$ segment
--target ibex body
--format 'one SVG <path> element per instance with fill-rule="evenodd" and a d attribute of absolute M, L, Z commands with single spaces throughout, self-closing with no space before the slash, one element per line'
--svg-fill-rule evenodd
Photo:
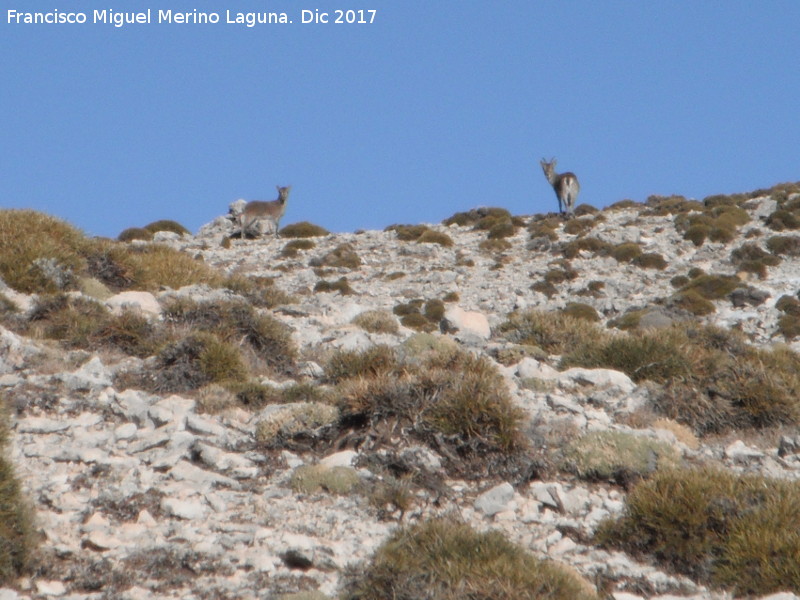
<path fill-rule="evenodd" d="M 568 216 L 572 216 L 577 199 L 580 187 L 577 177 L 573 173 L 569 172 L 559 174 L 555 172 L 555 167 L 558 161 L 554 158 L 549 162 L 543 159 L 541 159 L 540 164 L 548 181 L 554 189 L 558 199 L 559 205 L 559 212 L 563 213 L 565 208 Z"/>
<path fill-rule="evenodd" d="M 252 224 L 261 219 L 268 219 L 274 224 L 274 234 L 278 236 L 279 223 L 286 210 L 286 204 L 291 186 L 284 187 L 276 186 L 278 193 L 278 199 L 270 201 L 251 201 L 246 204 L 243 210 L 238 217 L 240 226 L 241 238 L 245 238 L 245 233 Z"/>

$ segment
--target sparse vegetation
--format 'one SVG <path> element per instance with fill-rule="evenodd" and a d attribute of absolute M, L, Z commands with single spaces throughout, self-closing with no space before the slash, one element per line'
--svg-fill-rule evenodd
<path fill-rule="evenodd" d="M 361 260 L 352 245 L 345 243 L 338 246 L 320 258 L 313 259 L 308 263 L 312 266 L 321 267 L 356 269 L 361 265 Z"/>
<path fill-rule="evenodd" d="M 354 468 L 344 466 L 328 467 L 317 464 L 315 465 L 304 465 L 299 467 L 293 472 L 290 483 L 292 490 L 297 493 L 311 494 L 323 491 L 338 495 L 346 495 L 354 492 L 361 482 L 360 478 Z"/>
<path fill-rule="evenodd" d="M 9 409 L 5 395 L 0 395 L 0 516 L 0 585 L 11 585 L 29 569 L 32 556 L 37 544 L 34 522 L 34 514 L 31 506 L 23 494 L 21 484 L 8 457 L 9 425 Z"/>
<path fill-rule="evenodd" d="M 564 453 L 564 467 L 585 479 L 611 481 L 627 485 L 660 469 L 678 467 L 680 462 L 680 453 L 670 445 L 647 437 L 616 431 L 598 431 L 585 434 L 568 445 Z"/>
<path fill-rule="evenodd" d="M 356 325 L 369 332 L 376 333 L 383 333 L 396 334 L 399 330 L 397 319 L 390 313 L 386 311 L 373 310 L 363 312 L 355 317 L 352 322 Z"/>
<path fill-rule="evenodd" d="M 489 360 L 448 346 L 400 359 L 392 349 L 379 346 L 363 352 L 336 352 L 325 369 L 329 380 L 337 386 L 335 392 L 344 422 L 357 424 L 363 435 L 387 420 L 398 423 L 414 439 L 438 449 L 443 443 L 450 448 L 446 455 L 461 458 L 457 464 L 451 459 L 451 468 L 473 477 L 493 464 L 495 469 L 510 468 L 517 456 L 527 445 L 521 430 L 522 414 L 512 403 L 500 374 Z"/>
<path fill-rule="evenodd" d="M 660 564 L 712 587 L 729 589 L 738 597 L 767 594 L 787 590 L 800 592 L 800 484 L 794 481 L 771 480 L 760 476 L 739 476 L 715 468 L 661 470 L 649 479 L 641 482 L 628 495 L 625 514 L 617 521 L 605 522 L 596 533 L 596 540 L 604 545 L 622 549 L 636 556 L 651 556 Z"/>
<path fill-rule="evenodd" d="M 399 529 L 377 550 L 370 562 L 351 573 L 342 596 L 344 600 L 372 600 L 424 598 L 432 600 L 458 600 L 468 597 L 501 600 L 597 600 L 593 587 L 569 568 L 537 559 L 509 541 L 499 532 L 478 533 L 466 524 L 452 519 L 434 519 Z"/>
<path fill-rule="evenodd" d="M 321 292 L 328 293 L 337 292 L 343 295 L 353 294 L 354 290 L 350 286 L 346 277 L 342 277 L 334 282 L 323 280 L 318 281 L 315 285 L 314 292 Z"/>

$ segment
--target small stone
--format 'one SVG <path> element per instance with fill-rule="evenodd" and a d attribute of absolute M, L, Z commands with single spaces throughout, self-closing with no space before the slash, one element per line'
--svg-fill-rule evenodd
<path fill-rule="evenodd" d="M 475 509 L 483 513 L 485 516 L 490 517 L 506 509 L 507 506 L 514 496 L 514 488 L 510 483 L 506 482 L 488 490 L 477 497 L 474 503 Z"/>

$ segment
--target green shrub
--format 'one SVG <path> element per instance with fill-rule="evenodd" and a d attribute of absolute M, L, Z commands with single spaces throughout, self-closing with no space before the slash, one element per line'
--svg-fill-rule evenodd
<path fill-rule="evenodd" d="M 257 313 L 253 307 L 242 301 L 220 301 L 200 302 L 184 299 L 177 299 L 166 304 L 163 311 L 164 319 L 172 324 L 185 325 L 198 329 L 212 332 L 225 341 L 239 345 L 244 343 L 254 354 L 260 360 L 274 370 L 284 371 L 293 365 L 297 355 L 297 349 L 291 338 L 291 332 L 288 327 L 270 315 Z"/>
<path fill-rule="evenodd" d="M 454 245 L 452 238 L 445 233 L 432 230 L 429 230 L 422 233 L 416 240 L 419 243 L 430 243 L 437 244 L 442 246 L 449 247 Z"/>
<path fill-rule="evenodd" d="M 397 319 L 390 313 L 386 311 L 373 310 L 361 313 L 352 320 L 352 323 L 369 332 L 376 333 L 382 333 L 397 334 L 399 330 Z"/>
<path fill-rule="evenodd" d="M 293 239 L 285 244 L 281 253 L 282 256 L 287 257 L 294 257 L 298 255 L 300 250 L 308 250 L 313 248 L 317 245 L 309 239 Z"/>
<path fill-rule="evenodd" d="M 512 248 L 512 244 L 504 239 L 488 239 L 480 242 L 479 247 L 480 250 L 490 253 L 498 253 L 506 251 Z"/>
<path fill-rule="evenodd" d="M 592 306 L 584 303 L 571 302 L 567 304 L 565 308 L 561 312 L 567 316 L 592 322 L 596 322 L 601 320 L 600 316 Z"/>
<path fill-rule="evenodd" d="M 738 476 L 726 471 L 705 468 L 659 471 L 651 478 L 638 484 L 628 496 L 624 515 L 618 521 L 606 521 L 597 531 L 595 540 L 604 545 L 622 549 L 636 556 L 651 556 L 660 564 L 712 587 L 729 589 L 736 596 L 764 595 L 780 591 L 800 592 L 800 484 L 794 481 L 772 480 L 759 476 Z"/>
<path fill-rule="evenodd" d="M 236 347 L 221 340 L 213 334 L 205 332 L 198 332 L 167 346 L 159 353 L 154 373 L 145 376 L 144 387 L 158 393 L 173 393 L 191 391 L 212 383 L 219 383 L 227 380 L 247 378 L 248 371 L 242 356 Z"/>
<path fill-rule="evenodd" d="M 60 341 L 65 347 L 93 350 L 99 347 L 118 349 L 126 354 L 143 358 L 154 354 L 168 339 L 167 333 L 157 327 L 145 317 L 135 311 L 125 311 L 118 315 L 112 315 L 104 306 L 95 301 L 80 297 L 73 297 L 62 295 L 40 297 L 28 318 L 27 331 L 33 335 Z"/>
<path fill-rule="evenodd" d="M 575 348 L 588 338 L 604 338 L 608 335 L 599 327 L 582 319 L 577 319 L 563 313 L 554 313 L 535 310 L 526 310 L 511 313 L 506 321 L 500 324 L 497 330 L 504 338 L 513 343 L 537 346 L 551 354 L 562 354 Z"/>
<path fill-rule="evenodd" d="M 635 381 L 651 380 L 657 382 L 664 382 L 674 378 L 688 377 L 692 371 L 692 364 L 686 353 L 687 340 L 679 329 L 637 332 L 626 335 L 600 336 L 595 338 L 583 337 L 577 348 L 563 357 L 562 367 L 577 366 L 592 368 L 609 368 L 622 371 Z"/>
<path fill-rule="evenodd" d="M 342 295 L 349 295 L 355 293 L 353 289 L 350 286 L 346 277 L 342 277 L 334 282 L 332 282 L 321 280 L 315 285 L 314 292 L 323 292 L 327 293 L 338 292 Z"/>
<path fill-rule="evenodd" d="M 492 240 L 500 239 L 515 236 L 517 228 L 511 219 L 501 219 L 493 224 L 488 231 L 487 235 L 487 239 Z"/>
<path fill-rule="evenodd" d="M 792 230 L 800 229 L 800 217 L 795 213 L 779 208 L 769 215 L 766 220 L 766 225 L 775 231 Z"/>
<path fill-rule="evenodd" d="M 354 492 L 362 481 L 354 468 L 342 466 L 326 467 L 317 463 L 316 465 L 304 465 L 295 469 L 291 477 L 290 486 L 295 493 L 313 494 L 322 491 L 337 495 L 346 495 Z"/>
<path fill-rule="evenodd" d="M 617 431 L 598 431 L 585 434 L 568 444 L 564 452 L 564 466 L 583 479 L 613 481 L 627 483 L 652 473 L 657 469 L 676 467 L 680 464 L 680 453 L 673 447 L 665 443 L 653 439 Z"/>
<path fill-rule="evenodd" d="M 424 233 L 431 230 L 427 225 L 393 225 L 386 228 L 385 231 L 394 231 L 398 239 L 402 241 L 416 241 Z"/>
<path fill-rule="evenodd" d="M 174 220 L 158 220 L 144 226 L 144 229 L 154 234 L 160 231 L 164 231 L 174 233 L 181 235 L 189 235 L 192 233 L 182 225 Z"/>
<path fill-rule="evenodd" d="M 256 424 L 255 439 L 261 445 L 269 447 L 280 447 L 284 443 L 299 437 L 303 440 L 303 445 L 307 446 L 310 439 L 315 436 L 317 431 L 335 427 L 339 419 L 339 411 L 333 406 L 318 402 L 300 402 L 290 404 L 270 413 Z"/>
<path fill-rule="evenodd" d="M 20 292 L 27 293 L 50 293 L 69 288 L 77 275 L 85 270 L 86 262 L 83 254 L 88 241 L 80 231 L 63 221 L 34 210 L 0 210 L 0 276 L 7 285 Z"/>
<path fill-rule="evenodd" d="M 151 241 L 153 238 L 153 232 L 141 227 L 132 227 L 124 229 L 118 236 L 117 239 L 119 242 L 144 241 Z"/>
<path fill-rule="evenodd" d="M 436 325 L 429 320 L 426 316 L 420 313 L 411 313 L 401 317 L 400 322 L 402 326 L 419 331 L 430 332 L 436 330 Z"/>
<path fill-rule="evenodd" d="M 393 350 L 387 345 L 376 345 L 363 352 L 341 350 L 333 353 L 326 364 L 325 371 L 328 381 L 335 383 L 347 379 L 359 377 L 374 377 L 391 372 L 398 368 L 398 361 Z"/>
<path fill-rule="evenodd" d="M 285 226 L 279 232 L 281 237 L 290 238 L 299 238 L 322 237 L 329 235 L 331 233 L 324 228 L 306 221 L 303 221 Z"/>
<path fill-rule="evenodd" d="M 561 251 L 564 257 L 568 259 L 572 259 L 585 252 L 595 256 L 604 256 L 613 253 L 613 245 L 594 237 L 582 237 L 567 243 L 562 246 Z"/>
<path fill-rule="evenodd" d="M 643 253 L 632 260 L 632 264 L 640 267 L 641 268 L 663 270 L 668 266 L 667 263 L 661 254 L 657 253 Z"/>
<path fill-rule="evenodd" d="M 354 269 L 359 267 L 362 263 L 360 258 L 353 248 L 351 244 L 344 243 L 339 245 L 331 251 L 319 258 L 312 259 L 309 263 L 311 266 Z"/>
<path fill-rule="evenodd" d="M 767 273 L 767 267 L 771 266 L 775 266 L 782 261 L 779 257 L 766 252 L 757 245 L 753 243 L 745 243 L 731 253 L 731 262 L 741 271 L 753 273 L 757 274 L 762 279 L 766 277 Z"/>
<path fill-rule="evenodd" d="M 93 240 L 85 252 L 89 273 L 113 289 L 131 289 L 157 291 L 165 287 L 175 289 L 192 284 L 204 284 L 214 287 L 221 286 L 225 278 L 221 273 L 187 254 L 160 244 L 151 244 L 144 246 L 128 246 Z"/>
<path fill-rule="evenodd" d="M 227 391 L 232 394 L 237 404 L 252 411 L 257 411 L 269 405 L 282 403 L 284 399 L 282 390 L 270 385 L 266 385 L 252 380 L 244 379 L 235 379 L 225 382 L 224 386 Z"/>
<path fill-rule="evenodd" d="M 642 204 L 631 199 L 624 199 L 619 201 L 615 202 L 608 206 L 606 210 L 621 210 L 637 208 L 635 209 L 642 208 Z"/>
<path fill-rule="evenodd" d="M 564 224 L 563 232 L 572 235 L 582 235 L 594 227 L 596 221 L 592 218 L 576 218 L 568 221 Z"/>
<path fill-rule="evenodd" d="M 641 248 L 638 243 L 630 242 L 618 244 L 613 250 L 611 254 L 613 258 L 619 262 L 631 262 L 642 254 Z"/>
<path fill-rule="evenodd" d="M 423 313 L 427 319 L 428 319 L 432 322 L 437 323 L 444 317 L 445 311 L 444 301 L 438 299 L 434 299 L 426 302 L 423 309 Z"/>
<path fill-rule="evenodd" d="M 489 359 L 475 356 L 447 344 L 431 347 L 420 354 L 413 354 L 407 349 L 404 359 L 399 359 L 391 349 L 379 346 L 363 353 L 339 352 L 333 356 L 326 369 L 327 377 L 337 384 L 335 392 L 344 421 L 369 431 L 387 420 L 403 428 L 408 436 L 436 448 L 438 443 L 446 445 L 444 452 L 451 460 L 450 467 L 472 477 L 503 468 L 510 461 L 515 461 L 528 446 L 521 429 L 523 414 L 514 405 L 501 375 Z"/>
<path fill-rule="evenodd" d="M 457 225 L 462 226 L 475 225 L 483 220 L 483 225 L 475 228 L 486 230 L 491 227 L 488 220 L 507 219 L 513 219 L 510 213 L 507 209 L 496 207 L 480 207 L 469 211 L 456 213 L 452 216 L 442 221 L 444 226 Z"/>
<path fill-rule="evenodd" d="M 707 275 L 703 274 L 693 278 L 690 282 L 683 287 L 681 291 L 688 292 L 694 292 L 704 299 L 711 300 L 717 300 L 722 299 L 729 295 L 732 291 L 741 285 L 740 281 L 736 276 L 718 275 Z"/>
<path fill-rule="evenodd" d="M 668 299 L 668 305 L 671 307 L 676 307 L 686 311 L 696 316 L 703 316 L 714 313 L 716 309 L 713 303 L 705 298 L 697 291 L 693 289 L 688 289 L 678 292 Z"/>
<path fill-rule="evenodd" d="M 12 586 L 24 574 L 28 572 L 33 554 L 38 543 L 32 507 L 22 492 L 22 486 L 8 455 L 9 427 L 9 409 L 7 397 L 0 395 L 0 516 L 0 585 Z"/>
<path fill-rule="evenodd" d="M 433 519 L 399 529 L 379 547 L 370 561 L 349 577 L 341 597 L 345 600 L 384 600 L 388 598 L 407 599 L 460 600 L 465 598 L 503 600 L 583 600 L 598 599 L 594 589 L 569 568 L 551 562 L 539 560 L 509 541 L 499 532 L 478 533 L 464 523 L 450 519 Z"/>
<path fill-rule="evenodd" d="M 772 236 L 766 240 L 767 249 L 772 253 L 777 255 L 800 256 L 800 236 Z"/>

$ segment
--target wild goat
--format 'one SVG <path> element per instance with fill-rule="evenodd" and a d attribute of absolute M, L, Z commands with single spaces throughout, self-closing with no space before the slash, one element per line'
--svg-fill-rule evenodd
<path fill-rule="evenodd" d="M 554 189 L 558 199 L 560 213 L 564 212 L 563 204 L 569 217 L 573 215 L 575 204 L 580 190 L 580 186 L 577 177 L 571 172 L 559 174 L 555 172 L 555 167 L 558 161 L 554 158 L 548 163 L 544 158 L 539 162 L 548 181 Z"/>
<path fill-rule="evenodd" d="M 276 186 L 278 193 L 278 199 L 270 201 L 251 201 L 246 204 L 243 210 L 238 217 L 240 226 L 241 237 L 244 238 L 247 231 L 251 225 L 262 218 L 268 219 L 274 224 L 274 234 L 278 236 L 279 222 L 286 210 L 286 204 L 291 186 L 284 187 Z"/>

